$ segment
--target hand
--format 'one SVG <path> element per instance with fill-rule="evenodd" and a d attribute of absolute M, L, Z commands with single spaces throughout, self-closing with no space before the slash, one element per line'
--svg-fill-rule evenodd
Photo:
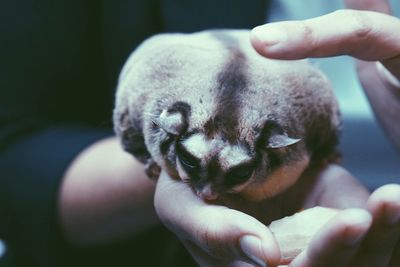
<path fill-rule="evenodd" d="M 328 267 L 332 266 L 353 267 L 391 267 L 400 266 L 400 185 L 385 185 L 378 189 L 367 198 L 366 207 L 369 213 L 362 210 L 352 209 L 342 211 L 321 230 L 312 240 L 308 248 L 292 261 L 289 267 L 312 267 L 321 266 Z M 317 191 L 323 192 L 320 198 L 311 199 L 307 206 L 312 206 L 316 205 L 343 208 L 347 206 L 351 207 L 363 198 L 362 194 L 355 192 L 357 196 L 351 194 L 352 183 L 345 182 L 347 174 L 336 167 L 328 167 L 321 175 Z"/>
<path fill-rule="evenodd" d="M 196 261 L 202 266 L 247 266 L 243 262 L 247 262 L 254 265 L 261 266 L 265 266 L 266 261 L 269 265 L 267 266 L 275 266 L 279 263 L 280 257 L 279 249 L 271 233 L 266 226 L 256 219 L 242 212 L 220 205 L 205 203 L 191 190 L 187 184 L 180 181 L 173 180 L 163 171 L 158 180 L 155 195 L 155 205 L 158 216 L 167 227 L 178 236 Z"/>
<path fill-rule="evenodd" d="M 270 58 L 283 59 L 298 59 L 310 57 L 326 57 L 340 55 L 349 55 L 358 59 L 358 71 L 360 79 L 374 111 L 396 146 L 400 149 L 400 125 L 396 122 L 400 111 L 400 33 L 400 20 L 389 15 L 390 7 L 387 0 L 347 0 L 346 3 L 349 8 L 365 9 L 369 11 L 347 10 L 342 10 L 323 16 L 302 21 L 294 21 L 273 23 L 260 26 L 253 29 L 251 39 L 253 46 L 260 54 Z"/>
<path fill-rule="evenodd" d="M 273 236 L 266 226 L 270 221 L 291 214 L 294 209 L 309 208 L 317 205 L 343 209 L 351 207 L 367 208 L 370 213 L 362 209 L 352 209 L 342 211 L 312 239 L 310 246 L 292 262 L 291 266 L 309 267 L 314 266 L 386 266 L 400 235 L 400 185 L 388 185 L 379 189 L 371 195 L 344 169 L 336 165 L 332 165 L 315 173 L 306 173 L 300 183 L 274 199 L 259 203 L 246 202 L 237 196 L 231 199 L 224 200 L 224 205 L 211 204 L 205 203 L 193 193 L 187 184 L 173 180 L 163 172 L 156 187 L 155 202 L 156 210 L 163 223 L 180 238 L 194 258 L 202 266 L 247 266 L 244 262 L 259 266 L 277 266 L 280 261 L 280 252 Z M 399 263 L 399 259 L 393 259 L 391 267 Z M 400 252 L 400 247 L 398 243 L 394 255 Z"/>
<path fill-rule="evenodd" d="M 298 59 L 310 57 L 323 57 L 347 54 L 360 59 L 357 63 L 359 76 L 366 93 L 379 119 L 396 145 L 400 150 L 400 126 L 396 123 L 400 109 L 400 34 L 400 20 L 390 16 L 390 8 L 388 1 L 382 0 L 346 0 L 347 7 L 371 11 L 342 10 L 320 17 L 303 21 L 282 22 L 269 24 L 258 27 L 253 30 L 251 38 L 252 44 L 259 53 L 267 57 L 281 59 Z M 379 189 L 369 197 L 367 207 L 373 217 L 372 225 L 369 229 L 368 217 L 358 211 L 340 214 L 315 237 L 307 250 L 292 262 L 291 266 L 400 266 L 399 226 L 400 208 L 400 190 L 398 185 L 388 185 Z M 339 197 L 335 193 L 342 193 L 328 186 L 323 187 L 327 189 L 324 193 L 324 201 L 311 202 L 311 205 L 320 205 L 337 206 L 332 201 L 336 202 L 346 195 Z M 355 233 L 354 244 L 350 245 L 345 241 L 348 231 Z M 353 222 L 348 221 L 352 216 L 360 220 L 358 226 Z M 337 182 L 330 185 L 336 186 Z M 375 62 L 381 62 L 381 66 Z M 323 175 L 327 177 L 332 175 Z"/>

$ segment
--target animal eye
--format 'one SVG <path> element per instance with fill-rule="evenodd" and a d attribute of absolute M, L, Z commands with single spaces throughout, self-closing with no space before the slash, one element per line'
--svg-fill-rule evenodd
<path fill-rule="evenodd" d="M 181 163 L 184 168 L 190 170 L 194 170 L 198 168 L 199 166 L 199 160 L 188 153 L 180 153 L 182 154 L 178 155 L 180 163 Z"/>
<path fill-rule="evenodd" d="M 254 168 L 253 166 L 241 166 L 243 167 L 236 168 L 230 171 L 228 175 L 228 179 L 229 179 L 236 182 L 237 183 L 243 182 L 250 178 L 251 175 L 253 174 Z"/>

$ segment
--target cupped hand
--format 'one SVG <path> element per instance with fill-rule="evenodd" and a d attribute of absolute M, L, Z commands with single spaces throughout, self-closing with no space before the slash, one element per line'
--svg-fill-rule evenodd
<path fill-rule="evenodd" d="M 400 185 L 387 185 L 380 188 L 371 195 L 346 171 L 341 166 L 331 165 L 316 173 L 307 173 L 298 184 L 276 198 L 260 203 L 247 202 L 236 196 L 220 205 L 203 202 L 184 182 L 174 180 L 165 173 L 161 174 L 156 189 L 155 204 L 158 215 L 165 225 L 179 237 L 193 257 L 202 266 L 249 266 L 245 262 L 258 266 L 277 266 L 281 261 L 280 249 L 267 226 L 270 221 L 287 215 L 295 209 L 308 208 L 315 206 L 323 206 L 344 209 L 316 234 L 309 245 L 290 265 L 294 267 L 335 266 L 370 266 L 377 267 L 398 266 L 400 249 Z"/>
<path fill-rule="evenodd" d="M 342 211 L 335 217 L 314 236 L 306 250 L 293 260 L 289 266 L 294 267 L 314 267 L 321 266 L 328 267 L 333 266 L 350 267 L 391 267 L 400 266 L 400 185 L 391 184 L 380 187 L 366 199 L 366 210 L 360 209 L 346 209 Z M 354 188 L 352 179 L 347 172 L 337 166 L 330 166 L 320 174 L 318 184 L 318 196 L 312 199 L 305 205 L 310 206 L 316 205 L 343 208 L 362 205 L 363 193 L 354 191 L 356 195 L 352 196 L 351 192 Z"/>
<path fill-rule="evenodd" d="M 254 28 L 251 35 L 251 42 L 255 49 L 262 55 L 270 58 L 281 59 L 299 59 L 311 57 L 327 57 L 341 55 L 349 55 L 358 59 L 357 66 L 359 77 L 371 105 L 382 125 L 395 145 L 400 149 L 400 126 L 397 122 L 400 109 L 400 19 L 390 15 L 390 6 L 388 0 L 345 0 L 346 4 L 350 9 L 340 10 L 323 16 L 301 21 L 286 21 L 267 24 Z"/>
<path fill-rule="evenodd" d="M 246 213 L 220 205 L 207 203 L 203 202 L 189 187 L 186 183 L 172 179 L 164 172 L 162 172 L 157 183 L 155 195 L 155 206 L 158 216 L 165 225 L 180 238 L 183 243 L 196 261 L 202 266 L 248 266 L 245 262 L 259 266 L 275 266 L 279 263 L 280 257 L 280 252 L 275 240 L 266 226 L 256 219 Z"/>

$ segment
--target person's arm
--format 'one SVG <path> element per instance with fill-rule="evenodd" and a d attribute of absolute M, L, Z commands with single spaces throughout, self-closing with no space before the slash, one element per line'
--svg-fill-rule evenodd
<path fill-rule="evenodd" d="M 327 15 L 302 21 L 279 22 L 263 25 L 255 28 L 252 33 L 252 44 L 259 53 L 267 57 L 279 59 L 298 59 L 310 57 L 324 57 L 340 55 L 349 55 L 359 59 L 358 69 L 361 82 L 373 108 L 378 118 L 396 146 L 400 150 L 400 126 L 398 122 L 398 115 L 400 111 L 400 87 L 395 79 L 400 79 L 400 26 L 400 20 L 390 15 L 371 11 L 347 10 L 341 10 Z M 347 6 L 383 12 L 389 12 L 390 8 L 388 1 L 375 0 L 373 1 L 347 0 Z M 375 62 L 379 62 L 392 73 L 388 76 L 384 71 L 379 71 Z"/>
<path fill-rule="evenodd" d="M 59 210 L 62 227 L 67 239 L 72 243 L 78 245 L 88 245 L 104 243 L 134 235 L 158 223 L 153 206 L 154 182 L 145 176 L 143 165 L 133 158 L 133 156 L 123 151 L 117 138 L 114 137 L 98 141 L 83 151 L 73 162 L 69 167 L 64 177 L 60 192 L 59 205 Z"/>

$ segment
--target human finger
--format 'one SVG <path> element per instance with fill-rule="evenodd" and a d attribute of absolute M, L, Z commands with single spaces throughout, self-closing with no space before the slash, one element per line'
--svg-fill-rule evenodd
<path fill-rule="evenodd" d="M 391 184 L 383 186 L 373 192 L 368 201 L 368 208 L 373 217 L 373 223 L 371 228 L 365 238 L 360 249 L 352 262 L 351 266 L 358 267 L 385 267 L 389 265 L 394 249 L 400 238 L 400 185 Z"/>
<path fill-rule="evenodd" d="M 357 70 L 360 82 L 370 102 L 371 106 L 383 128 L 385 129 L 388 136 L 396 147 L 400 152 L 400 125 L 397 123 L 400 111 L 400 85 L 396 86 L 396 80 L 391 81 L 384 75 L 379 74 L 376 62 L 368 62 L 359 60 L 357 63 Z M 400 64 L 398 69 L 400 78 Z"/>
<path fill-rule="evenodd" d="M 346 266 L 356 252 L 369 228 L 372 221 L 371 215 L 366 211 L 362 209 L 348 209 L 342 211 L 336 216 L 314 236 L 306 250 L 302 252 L 299 256 L 295 258 L 289 266 L 292 267 L 315 267 Z"/>
<path fill-rule="evenodd" d="M 360 59 L 372 61 L 381 60 L 387 60 L 395 57 L 400 54 L 400 35 L 394 33 L 400 32 L 400 20 L 392 16 L 376 12 L 352 10 L 339 10 L 332 13 L 322 16 L 302 21 L 289 21 L 272 23 L 259 26 L 253 29 L 251 33 L 251 41 L 253 46 L 261 55 L 272 58 L 283 59 L 298 59 L 312 57 L 326 57 L 347 54 Z"/>
<path fill-rule="evenodd" d="M 156 186 L 155 199 L 155 208 L 162 222 L 184 242 L 186 246 L 198 262 L 216 265 L 222 265 L 218 263 L 240 260 L 261 266 L 275 266 L 279 263 L 280 257 L 279 249 L 273 236 L 266 226 L 254 218 L 242 212 L 222 206 L 206 203 L 201 199 L 190 189 L 188 185 L 180 181 L 173 180 L 164 172 L 162 172 Z"/>
<path fill-rule="evenodd" d="M 389 1 L 385 0 L 346 0 L 344 1 L 346 8 L 362 10 L 366 10 L 379 12 L 389 14 L 391 14 L 391 10 Z"/>
<path fill-rule="evenodd" d="M 400 88 L 400 55 L 396 56 L 398 57 L 393 57 L 388 59 L 382 60 L 383 65 L 378 65 L 378 72 L 381 77 L 388 82 L 396 87 Z M 387 0 L 344 0 L 345 4 L 347 8 L 355 9 L 360 10 L 365 10 L 374 11 L 387 14 L 391 14 L 392 13 L 389 1 Z"/>

